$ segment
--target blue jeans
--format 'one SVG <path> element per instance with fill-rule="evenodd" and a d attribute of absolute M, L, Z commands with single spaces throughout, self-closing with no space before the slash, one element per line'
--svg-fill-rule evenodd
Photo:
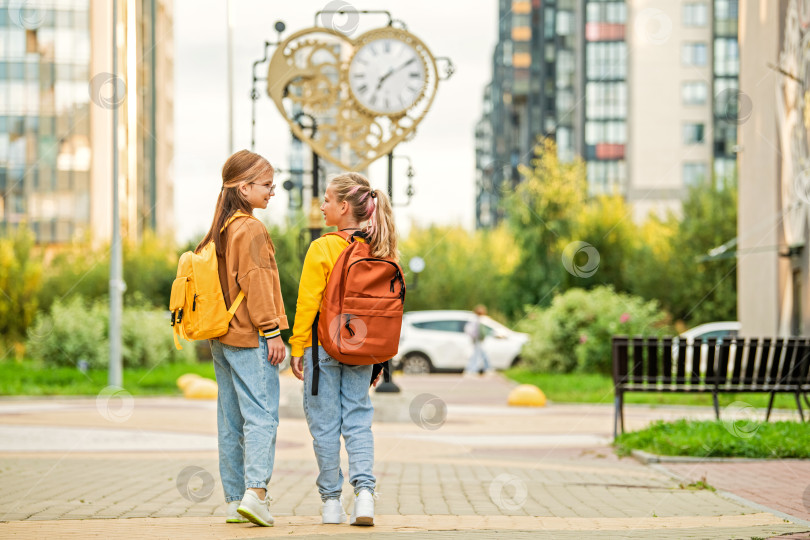
<path fill-rule="evenodd" d="M 471 356 L 465 372 L 470 373 L 476 373 L 479 369 L 479 358 L 481 359 L 483 364 L 482 369 L 488 372 L 491 368 L 488 358 L 482 346 L 482 342 L 474 342 L 473 347 L 473 352 Z"/>
<path fill-rule="evenodd" d="M 319 374 L 318 395 L 312 396 L 312 369 L 311 346 L 304 350 L 304 411 L 313 440 L 313 446 L 320 471 L 316 482 L 322 501 L 341 497 L 344 478 L 340 465 L 340 438 L 342 434 L 349 461 L 350 482 L 356 494 L 361 488 L 374 492 L 376 481 L 372 471 L 374 460 L 374 443 L 372 431 L 373 408 L 369 394 L 372 366 L 354 366 L 343 364 L 331 357 L 319 346 Z"/>
<path fill-rule="evenodd" d="M 218 388 L 217 409 L 218 441 L 220 475 L 224 490 L 226 502 L 240 501 L 247 488 L 267 488 L 273 469 L 278 421 L 279 393 L 278 367 L 267 361 L 268 349 L 264 338 L 260 337 L 258 347 L 252 348 L 236 347 L 223 344 L 217 340 L 210 340 Z"/>

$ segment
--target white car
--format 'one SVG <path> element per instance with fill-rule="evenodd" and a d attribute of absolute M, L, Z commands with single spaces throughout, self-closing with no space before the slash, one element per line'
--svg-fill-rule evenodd
<path fill-rule="evenodd" d="M 685 338 L 690 345 L 696 340 L 703 339 L 703 340 L 712 338 L 721 339 L 727 337 L 736 337 L 741 329 L 741 323 L 734 321 L 725 321 L 721 322 L 713 322 L 700 325 L 686 331 L 679 336 Z"/>
<path fill-rule="evenodd" d="M 707 369 L 708 347 L 704 340 L 715 338 L 719 342 L 726 338 L 733 338 L 737 336 L 741 328 L 741 323 L 736 321 L 723 321 L 702 324 L 683 332 L 675 342 L 673 348 L 673 359 L 678 357 L 680 344 L 685 341 L 686 347 L 686 352 L 685 356 L 687 373 L 692 370 L 694 351 L 694 342 L 703 342 L 700 346 L 700 356 L 699 369 L 701 373 L 705 373 Z M 733 358 L 735 349 L 732 345 L 731 354 L 731 358 Z"/>
<path fill-rule="evenodd" d="M 466 367 L 473 351 L 472 339 L 464 331 L 466 324 L 477 316 L 471 311 L 437 311 L 413 311 L 404 314 L 398 354 L 392 362 L 395 369 L 401 369 L 406 373 L 426 373 L 436 371 L 461 371 Z M 530 337 L 526 334 L 513 331 L 488 317 L 482 316 L 482 327 L 484 338 L 482 345 L 493 369 L 505 369 L 515 365 L 519 361 L 522 348 Z"/>

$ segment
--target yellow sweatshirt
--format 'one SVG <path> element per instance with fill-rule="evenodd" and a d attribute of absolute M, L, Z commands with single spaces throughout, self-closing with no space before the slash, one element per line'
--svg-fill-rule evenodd
<path fill-rule="evenodd" d="M 328 235 L 320 238 L 311 243 L 306 255 L 301 276 L 292 338 L 289 341 L 292 356 L 303 356 L 304 348 L 311 346 L 311 331 L 314 320 L 320 309 L 322 298 L 330 275 L 334 266 L 342 251 L 348 246 L 348 242 L 338 235 Z"/>

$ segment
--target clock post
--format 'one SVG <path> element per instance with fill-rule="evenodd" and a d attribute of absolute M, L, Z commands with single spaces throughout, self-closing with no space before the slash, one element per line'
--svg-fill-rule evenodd
<path fill-rule="evenodd" d="M 312 241 L 320 235 L 321 225 L 319 207 L 319 160 L 323 159 L 345 171 L 365 171 L 374 160 L 388 156 L 387 194 L 393 200 L 393 154 L 398 144 L 411 138 L 434 102 L 439 81 L 449 79 L 456 70 L 448 57 L 435 57 L 423 41 L 409 31 L 403 21 L 393 19 L 389 12 L 366 10 L 356 12 L 364 15 L 383 14 L 388 18 L 387 24 L 353 36 L 356 25 L 347 31 L 333 26 L 318 26 L 318 13 L 345 13 L 345 10 L 317 12 L 315 26 L 297 31 L 283 39 L 280 34 L 284 27 L 277 25 L 279 36 L 276 43 L 265 42 L 265 57 L 254 63 L 254 86 L 251 97 L 258 100 L 257 81 L 266 80 L 266 92 L 290 127 L 294 136 L 312 149 L 313 177 L 312 203 L 309 212 L 309 227 Z M 378 386 L 377 392 L 400 392 L 391 379 L 387 362 L 384 369 L 385 382 Z M 268 62 L 267 77 L 261 80 L 255 73 L 256 66 Z M 268 61 L 268 52 L 272 45 L 276 49 Z M 408 200 L 413 194 L 413 187 L 408 185 Z M 254 127 L 256 109 L 252 109 Z M 409 165 L 409 179 L 414 175 Z"/>

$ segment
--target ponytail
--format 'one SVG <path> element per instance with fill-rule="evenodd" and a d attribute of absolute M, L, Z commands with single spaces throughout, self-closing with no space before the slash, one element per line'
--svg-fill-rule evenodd
<path fill-rule="evenodd" d="M 195 248 L 195 252 L 199 252 L 205 245 L 212 241 L 215 243 L 217 255 L 221 257 L 225 256 L 225 246 L 220 232 L 229 218 L 240 210 L 247 214 L 252 214 L 252 207 L 238 188 L 242 183 L 255 181 L 268 174 L 272 177 L 274 173 L 273 167 L 264 157 L 246 150 L 241 150 L 229 157 L 222 168 L 222 187 L 217 200 L 214 218 L 210 229 L 199 245 Z"/>
<path fill-rule="evenodd" d="M 329 184 L 333 186 L 339 202 L 345 201 L 349 203 L 354 219 L 359 223 L 366 222 L 365 232 L 372 256 L 398 261 L 397 240 L 395 225 L 390 201 L 387 195 L 380 190 L 372 189 L 369 182 L 362 174 L 350 172 L 336 176 Z"/>
<path fill-rule="evenodd" d="M 369 242 L 372 256 L 382 258 L 398 260 L 397 243 L 396 232 L 391 203 L 386 193 L 380 190 L 373 190 L 371 196 L 374 201 L 373 220 L 373 226 L 367 231 L 369 235 Z"/>

